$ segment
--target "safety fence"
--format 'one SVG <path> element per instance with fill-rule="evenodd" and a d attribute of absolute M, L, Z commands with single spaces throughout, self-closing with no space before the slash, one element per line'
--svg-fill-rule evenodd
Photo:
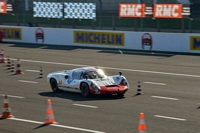
<path fill-rule="evenodd" d="M 13 10 L 7 11 L 6 13 L 0 12 L 0 24 L 3 25 L 26 26 L 33 27 L 43 27 L 66 28 L 83 29 L 110 30 L 133 31 L 145 31 L 168 32 L 181 32 L 200 33 L 200 10 L 198 10 L 200 6 L 198 3 L 189 5 L 187 4 L 154 4 L 122 3 L 118 3 L 115 9 L 110 10 L 106 7 L 111 4 L 106 5 L 106 4 L 99 1 L 94 1 L 94 3 L 74 2 L 31 2 L 27 5 L 26 3 L 21 5 L 22 6 L 11 4 Z"/>

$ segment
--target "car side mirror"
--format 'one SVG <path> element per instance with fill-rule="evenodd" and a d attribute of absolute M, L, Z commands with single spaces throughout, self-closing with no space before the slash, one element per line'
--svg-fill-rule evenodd
<path fill-rule="evenodd" d="M 120 77 L 122 74 L 121 70 L 119 73 Z"/>
<path fill-rule="evenodd" d="M 69 77 L 69 75 L 67 75 L 66 74 L 65 79 L 68 79 Z"/>

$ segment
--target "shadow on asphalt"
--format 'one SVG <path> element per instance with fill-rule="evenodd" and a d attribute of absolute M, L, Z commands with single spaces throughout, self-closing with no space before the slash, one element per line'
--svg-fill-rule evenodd
<path fill-rule="evenodd" d="M 56 92 L 58 93 L 52 92 L 42 92 L 37 94 L 39 94 L 39 95 L 47 97 L 55 97 L 60 98 L 67 99 L 75 101 L 85 101 L 100 100 L 116 100 L 125 98 L 123 96 L 113 95 L 95 95 L 88 97 L 81 96 L 83 95 L 79 93 L 67 92 Z"/>
<path fill-rule="evenodd" d="M 124 50 L 116 49 L 114 50 L 103 50 L 98 52 L 101 53 L 107 53 L 118 54 L 133 55 L 149 56 L 154 56 L 167 57 L 171 57 L 175 55 L 176 54 L 170 53 L 165 53 L 167 52 L 160 53 L 153 51 L 148 50 L 150 51 L 133 50 Z"/>
<path fill-rule="evenodd" d="M 36 44 L 32 43 L 34 44 L 19 43 L 5 43 L 5 45 L 8 44 L 12 44 L 8 47 L 12 47 L 27 48 L 32 48 L 36 49 L 34 48 L 47 49 L 58 50 L 62 50 L 67 51 L 65 50 L 71 51 L 69 50 L 84 49 L 96 49 L 91 47 L 90 48 L 84 47 L 71 46 L 63 45 L 64 46 L 60 45 L 50 45 L 40 44 Z"/>
<path fill-rule="evenodd" d="M 48 126 L 48 124 L 43 124 L 33 129 L 34 130 L 44 127 Z"/>
<path fill-rule="evenodd" d="M 8 47 L 12 47 L 29 48 L 38 48 L 43 49 L 60 50 L 65 50 L 63 51 L 69 50 L 67 51 L 82 49 L 88 49 L 99 50 L 99 53 L 104 53 L 121 54 L 137 55 L 148 56 L 156 56 L 167 57 L 171 57 L 175 55 L 186 55 L 199 56 L 200 54 L 189 53 L 171 52 L 160 51 L 146 50 L 137 50 L 123 49 L 123 50 L 119 48 L 100 48 L 94 47 L 78 46 L 58 45 L 54 45 L 40 44 L 32 43 L 34 44 L 20 43 L 11 43 L 7 42 L 3 44 L 5 45 L 7 44 L 11 45 Z"/>

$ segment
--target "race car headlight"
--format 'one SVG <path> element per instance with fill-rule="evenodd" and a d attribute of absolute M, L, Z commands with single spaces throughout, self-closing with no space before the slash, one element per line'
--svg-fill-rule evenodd
<path fill-rule="evenodd" d="M 99 89 L 93 82 L 91 85 L 95 92 L 96 91 L 100 91 L 100 87 Z"/>

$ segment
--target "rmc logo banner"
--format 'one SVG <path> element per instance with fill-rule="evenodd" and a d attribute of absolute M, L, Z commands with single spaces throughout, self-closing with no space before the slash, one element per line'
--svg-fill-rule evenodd
<path fill-rule="evenodd" d="M 142 4 L 119 4 L 119 12 L 118 10 L 119 17 L 124 18 L 142 18 L 146 17 L 159 18 L 189 18 L 190 16 L 190 9 L 189 5 L 177 4 L 154 4 L 150 5 Z"/>
<path fill-rule="evenodd" d="M 6 14 L 7 12 L 7 2 L 0 2 L 0 14 Z"/>

